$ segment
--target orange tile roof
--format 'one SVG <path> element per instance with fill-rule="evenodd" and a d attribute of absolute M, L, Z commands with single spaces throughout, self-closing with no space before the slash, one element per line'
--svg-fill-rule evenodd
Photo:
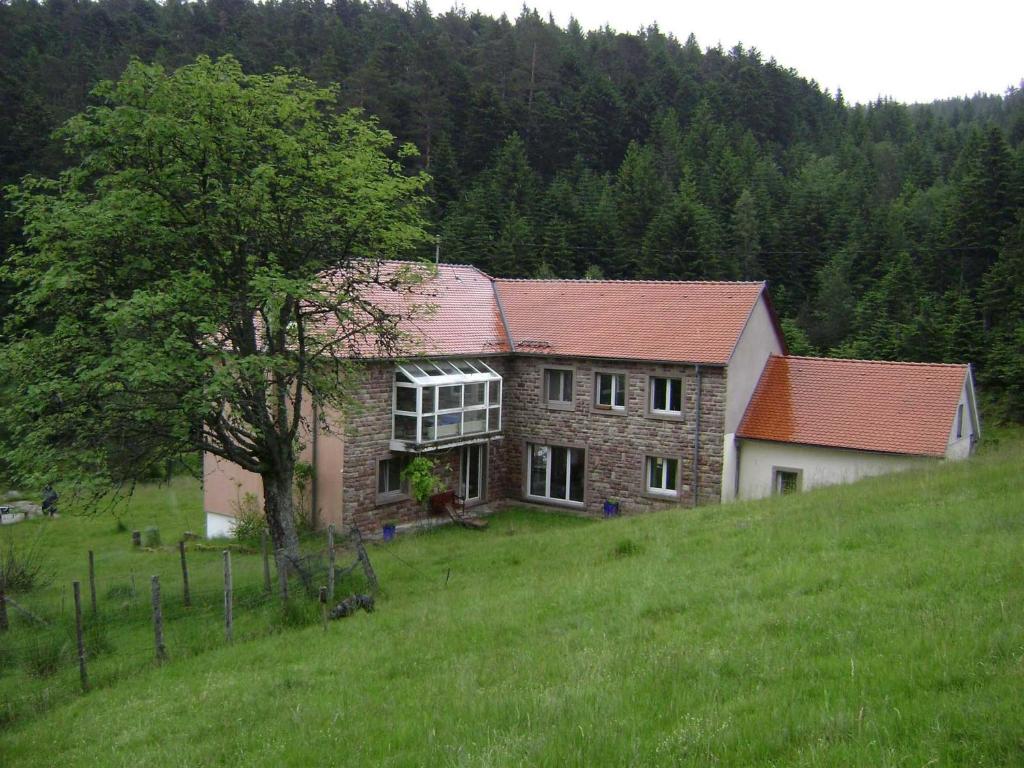
<path fill-rule="evenodd" d="M 442 264 L 436 266 L 436 275 L 429 276 L 417 285 L 392 288 L 391 278 L 399 278 L 402 270 L 415 275 L 427 275 L 430 268 L 418 262 L 384 261 L 374 265 L 373 284 L 367 286 L 364 295 L 366 301 L 384 310 L 407 317 L 399 326 L 407 336 L 399 352 L 405 356 L 445 356 L 508 353 L 510 348 L 494 295 L 493 280 L 473 266 Z M 381 352 L 367 338 L 352 344 L 354 353 L 362 357 L 379 357 Z"/>
<path fill-rule="evenodd" d="M 772 356 L 766 365 L 737 433 L 738 437 L 902 454 L 944 456 L 957 404 L 970 366 L 817 358 Z"/>
<path fill-rule="evenodd" d="M 765 289 L 763 282 L 713 282 L 565 280 L 495 280 L 516 352 L 587 357 L 718 364 L 727 364 L 756 301 Z"/>

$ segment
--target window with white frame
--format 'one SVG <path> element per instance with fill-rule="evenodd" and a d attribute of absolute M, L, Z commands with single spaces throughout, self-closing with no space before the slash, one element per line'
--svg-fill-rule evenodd
<path fill-rule="evenodd" d="M 400 450 L 410 446 L 493 433 L 501 430 L 502 378 L 482 360 L 424 360 L 398 364 L 395 372 L 393 402 L 393 442 L 402 445 L 392 445 L 392 450 Z"/>
<path fill-rule="evenodd" d="M 781 469 L 775 468 L 773 471 L 773 493 L 779 495 L 785 495 L 797 492 L 800 488 L 801 471 L 793 469 Z"/>
<path fill-rule="evenodd" d="M 404 456 L 394 456 L 389 458 L 378 460 L 378 484 L 377 488 L 379 497 L 389 497 L 407 494 L 407 485 L 402 473 L 408 462 L 408 458 Z"/>
<path fill-rule="evenodd" d="M 585 470 L 585 453 L 583 449 L 541 444 L 528 444 L 527 489 L 528 496 L 539 499 L 582 504 L 584 500 Z"/>
<path fill-rule="evenodd" d="M 625 410 L 626 384 L 626 374 L 621 373 L 595 372 L 594 404 L 597 409 Z"/>
<path fill-rule="evenodd" d="M 651 377 L 649 381 L 649 394 L 650 398 L 649 409 L 652 414 L 678 416 L 682 414 L 682 378 Z"/>
<path fill-rule="evenodd" d="M 673 497 L 678 495 L 678 472 L 679 464 L 678 459 L 648 456 L 646 460 L 646 489 L 648 493 Z"/>
<path fill-rule="evenodd" d="M 556 369 L 550 368 L 544 370 L 544 389 L 545 397 L 550 405 L 565 406 L 571 406 L 573 402 L 573 371 L 569 369 Z"/>

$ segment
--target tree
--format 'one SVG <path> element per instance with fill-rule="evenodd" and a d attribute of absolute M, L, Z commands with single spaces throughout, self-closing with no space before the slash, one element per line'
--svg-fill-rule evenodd
<path fill-rule="evenodd" d="M 311 413 L 344 407 L 354 372 L 352 348 L 388 351 L 399 341 L 400 314 L 371 302 L 371 292 L 412 291 L 410 269 L 382 268 L 381 261 L 423 244 L 424 176 L 404 174 L 399 157 L 389 158 L 393 138 L 356 112 L 336 112 L 337 93 L 284 70 L 257 76 L 244 74 L 235 58 L 201 59 L 174 72 L 133 61 L 117 82 L 102 82 L 93 93 L 100 104 L 70 119 L 59 133 L 76 163 L 56 179 L 28 178 L 8 192 L 23 226 L 24 244 L 12 253 L 7 269 L 19 290 L 0 352 L 0 374 L 17 387 L 13 404 L 3 415 L 16 439 L 10 455 L 22 478 L 69 477 L 96 494 L 127 484 L 181 451 L 201 449 L 262 477 L 267 523 L 281 558 L 298 554 L 292 491 L 298 445 Z"/>

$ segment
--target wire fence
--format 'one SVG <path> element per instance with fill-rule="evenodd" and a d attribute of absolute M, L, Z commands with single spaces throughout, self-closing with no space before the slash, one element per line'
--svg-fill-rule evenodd
<path fill-rule="evenodd" d="M 5 593 L 0 583 L 0 728 L 132 674 L 229 645 L 320 621 L 327 627 L 328 617 L 345 616 L 358 607 L 370 609 L 379 584 L 358 531 L 337 537 L 332 526 L 322 540 L 305 542 L 300 558 L 271 553 L 266 537 L 255 547 L 213 547 L 199 541 L 178 542 L 174 547 L 134 548 L 148 557 L 125 557 L 125 552 L 82 552 L 82 577 L 66 583 L 54 583 L 26 594 Z"/>

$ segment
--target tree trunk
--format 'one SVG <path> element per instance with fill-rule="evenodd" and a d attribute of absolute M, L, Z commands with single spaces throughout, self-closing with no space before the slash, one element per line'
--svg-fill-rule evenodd
<path fill-rule="evenodd" d="M 287 466 L 277 473 L 262 474 L 265 516 L 273 544 L 278 568 L 291 572 L 297 568 L 299 561 L 299 542 L 294 513 L 293 494 L 293 484 L 294 466 Z"/>

